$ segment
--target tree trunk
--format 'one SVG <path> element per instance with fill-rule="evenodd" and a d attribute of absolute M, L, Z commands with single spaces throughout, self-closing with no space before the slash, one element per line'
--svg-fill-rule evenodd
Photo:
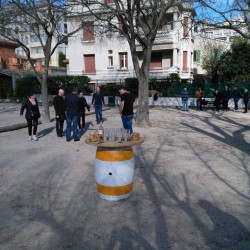
<path fill-rule="evenodd" d="M 133 46 L 130 45 L 132 53 L 132 57 L 136 74 L 138 79 L 139 87 L 138 105 L 136 115 L 135 122 L 135 126 L 147 128 L 151 126 L 151 124 L 149 120 L 149 108 L 148 99 L 149 93 L 148 89 L 149 81 L 149 68 L 151 57 L 152 45 L 147 47 L 143 49 L 143 61 L 141 66 L 139 66 L 138 56 L 135 48 L 135 46 L 133 51 Z"/>
<path fill-rule="evenodd" d="M 151 124 L 149 120 L 149 115 L 148 92 L 148 87 L 149 77 L 148 73 L 150 72 L 145 72 L 147 71 L 141 69 L 139 74 L 138 76 L 139 88 L 139 92 L 138 105 L 136 114 L 135 125 L 139 127 L 143 127 L 147 128 L 151 126 Z"/>
<path fill-rule="evenodd" d="M 44 55 L 45 55 L 44 71 L 42 77 L 41 89 L 42 101 L 42 109 L 43 107 L 42 118 L 43 122 L 47 123 L 50 122 L 49 102 L 48 101 L 48 86 L 47 81 L 49 69 L 49 61 L 50 57 L 51 45 L 52 38 L 48 38 L 46 42 L 45 51 Z"/>

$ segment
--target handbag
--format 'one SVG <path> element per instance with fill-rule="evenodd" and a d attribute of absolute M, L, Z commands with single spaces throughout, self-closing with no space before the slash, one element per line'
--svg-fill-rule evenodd
<path fill-rule="evenodd" d="M 38 112 L 36 111 L 31 111 L 31 115 L 32 119 L 37 119 L 41 117 L 41 115 L 39 111 Z"/>

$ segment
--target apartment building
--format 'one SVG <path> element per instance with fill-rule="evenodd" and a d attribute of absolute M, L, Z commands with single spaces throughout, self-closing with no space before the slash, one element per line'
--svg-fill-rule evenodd
<path fill-rule="evenodd" d="M 91 78 L 91 82 L 96 85 L 112 83 L 123 83 L 125 78 L 136 77 L 132 61 L 130 49 L 127 41 L 120 33 L 114 32 L 110 28 L 110 31 L 104 35 L 100 35 L 98 22 L 92 22 L 90 17 L 87 22 L 83 22 L 83 29 L 73 37 L 69 39 L 67 52 L 68 66 L 67 71 L 68 75 L 86 75 Z M 192 80 L 193 76 L 193 46 L 191 17 L 194 13 L 192 8 L 173 7 L 167 12 L 165 17 L 168 24 L 159 30 L 153 46 L 150 67 L 150 77 L 160 79 L 168 78 L 171 73 L 178 73 L 181 79 Z M 140 61 L 142 56 L 142 49 L 138 43 L 137 50 L 137 54 Z M 69 20 L 69 27 L 71 26 L 73 21 Z M 112 4 L 112 0 L 107 1 Z"/>
<path fill-rule="evenodd" d="M 207 54 L 205 50 L 207 46 L 205 45 L 209 43 L 214 45 L 214 48 L 218 48 L 223 49 L 223 51 L 229 50 L 231 46 L 233 39 L 240 36 L 236 31 L 227 29 L 219 28 L 214 28 L 207 26 L 208 27 L 197 28 L 193 34 L 194 43 L 194 47 L 193 56 L 194 54 L 193 63 L 194 73 L 197 74 L 206 74 L 206 71 L 202 68 L 202 64 L 204 56 Z"/>
<path fill-rule="evenodd" d="M 29 33 L 29 31 L 22 34 L 19 34 L 21 42 L 30 49 L 31 57 L 37 60 L 42 62 L 43 65 L 44 63 L 44 54 L 42 46 L 38 36 L 37 36 L 31 31 Z M 56 49 L 52 56 L 51 57 L 50 62 L 50 66 L 53 66 L 58 67 L 59 65 L 59 58 L 60 54 L 66 55 L 67 44 L 60 44 Z M 60 38 L 61 40 L 61 36 L 67 34 L 67 21 L 68 20 L 64 19 L 57 25 L 57 29 L 58 35 L 53 37 L 52 44 L 52 49 Z M 16 49 L 16 54 L 23 56 L 26 56 L 24 50 L 20 47 Z M 43 33 L 41 36 L 43 42 L 45 42 L 46 38 L 46 34 Z M 26 30 L 30 30 L 28 26 Z"/>

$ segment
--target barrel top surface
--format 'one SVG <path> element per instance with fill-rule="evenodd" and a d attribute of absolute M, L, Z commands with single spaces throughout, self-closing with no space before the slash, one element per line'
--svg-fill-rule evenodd
<path fill-rule="evenodd" d="M 89 141 L 89 138 L 85 139 L 85 143 L 90 145 L 99 147 L 116 148 L 125 147 L 129 147 L 133 146 L 138 145 L 144 142 L 144 138 L 140 137 L 140 139 L 136 141 L 124 142 L 120 142 L 106 141 L 102 143 L 97 142 L 93 142 Z"/>

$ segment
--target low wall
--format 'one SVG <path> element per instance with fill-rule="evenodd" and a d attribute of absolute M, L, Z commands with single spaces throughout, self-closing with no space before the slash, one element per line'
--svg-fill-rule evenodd
<path fill-rule="evenodd" d="M 156 106 L 174 106 L 174 107 L 178 106 L 182 106 L 182 103 L 181 98 L 162 97 L 159 97 L 156 102 L 155 100 L 154 102 L 153 97 L 149 97 L 149 105 Z M 189 98 L 189 106 L 192 107 L 196 107 L 196 99 L 194 98 Z M 230 99 L 228 105 L 230 108 L 234 108 L 234 103 L 233 99 Z M 243 108 L 244 106 L 243 99 L 240 99 L 238 104 L 239 108 Z M 204 98 L 208 101 L 214 101 L 214 98 Z M 250 101 L 248 105 L 249 107 L 250 105 Z"/>
<path fill-rule="evenodd" d="M 156 102 L 155 100 L 154 102 L 153 97 L 149 97 L 149 105 L 152 106 L 159 106 L 174 107 L 178 107 L 182 106 L 182 102 L 181 98 L 173 97 L 159 97 Z M 196 107 L 196 98 L 189 98 L 189 106 L 192 107 Z M 115 106 L 118 106 L 120 102 L 120 98 L 121 97 L 117 96 L 115 98 Z M 228 105 L 230 108 L 234 108 L 234 103 L 233 99 L 230 99 Z M 243 108 L 244 106 L 243 99 L 240 99 L 238 104 L 239 108 Z M 85 96 L 86 99 L 88 104 L 91 104 L 92 98 L 92 96 Z M 108 104 L 108 98 L 106 95 L 104 99 L 105 100 L 105 104 Z M 208 101 L 214 101 L 214 98 L 204 98 Z M 138 101 L 138 99 L 136 99 L 135 105 L 137 105 Z M 250 107 L 250 101 L 248 106 Z"/>
<path fill-rule="evenodd" d="M 181 98 L 173 97 L 159 97 L 156 102 L 155 100 L 154 102 L 153 97 L 149 97 L 149 105 L 152 106 L 157 106 L 174 107 L 178 107 L 182 106 L 182 103 Z M 196 107 L 196 99 L 194 98 L 189 98 L 189 106 L 192 107 Z M 89 105 L 91 105 L 92 100 L 92 96 L 85 96 L 86 100 Z M 238 104 L 239 108 L 244 108 L 244 105 L 243 100 L 241 97 Z M 117 96 L 115 98 L 115 106 L 118 106 L 120 102 L 120 98 L 121 97 Z M 233 99 L 230 99 L 228 105 L 230 108 L 234 108 L 234 103 Z M 109 103 L 109 97 L 105 95 L 104 100 L 106 105 L 110 104 Z M 53 96 L 49 96 L 49 104 L 51 105 L 53 100 Z M 41 103 L 41 97 L 42 96 L 38 95 L 37 96 L 39 103 L 40 105 Z M 0 102 L 12 102 L 12 101 L 8 99 L 9 100 L 0 100 Z M 215 99 L 213 98 L 204 98 L 208 101 L 212 101 Z M 136 99 L 135 104 L 137 107 L 138 100 L 139 99 Z M 249 101 L 248 106 L 250 109 L 250 103 Z"/>

